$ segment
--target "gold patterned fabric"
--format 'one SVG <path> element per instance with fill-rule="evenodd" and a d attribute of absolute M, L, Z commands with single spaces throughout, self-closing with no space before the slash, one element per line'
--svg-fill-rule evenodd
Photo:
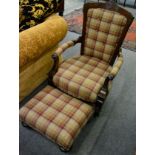
<path fill-rule="evenodd" d="M 86 101 L 93 102 L 96 100 L 97 95 L 103 84 L 105 80 L 105 79 L 109 74 L 111 70 L 111 66 L 99 59 L 94 57 L 86 56 L 83 55 L 83 56 L 72 58 L 65 61 L 60 65 L 58 70 L 56 74 L 54 76 L 53 81 L 56 86 L 57 87 L 67 93 L 75 97 Z"/>
<path fill-rule="evenodd" d="M 20 32 L 38 24 L 44 21 L 45 18 L 55 12 L 62 0 L 19 0 L 20 12 L 21 16 L 20 17 L 19 24 L 20 22 L 19 29 Z"/>
<path fill-rule="evenodd" d="M 126 17 L 115 12 L 103 9 L 98 9 L 100 8 L 96 9 L 89 9 L 87 14 L 86 33 L 84 47 L 84 53 L 85 55 L 95 57 L 101 59 L 106 62 L 108 63 L 113 55 L 116 48 L 116 46 L 119 40 L 125 25 L 127 21 Z"/>
<path fill-rule="evenodd" d="M 71 97 L 63 93 L 57 89 L 53 88 L 49 86 L 47 86 L 42 90 L 29 101 L 25 106 L 20 109 L 20 119 L 24 122 L 50 139 L 65 149 L 68 150 L 71 146 L 80 131 L 85 124 L 93 113 L 93 108 L 89 105 L 81 101 Z"/>
<path fill-rule="evenodd" d="M 19 37 L 19 68 L 20 72 L 19 77 L 19 88 L 20 90 L 19 95 L 20 101 L 26 97 L 28 95 L 37 87 L 44 81 L 48 78 L 47 74 L 50 70 L 52 66 L 53 62 L 51 58 L 52 53 L 54 53 L 58 46 L 59 41 L 63 39 L 66 34 L 67 30 L 67 24 L 63 18 L 59 16 L 55 15 L 50 15 L 44 22 L 24 31 L 20 32 Z"/>
<path fill-rule="evenodd" d="M 26 97 L 28 95 L 44 81 L 48 78 L 48 74 L 50 70 L 52 65 L 53 65 L 53 61 L 51 60 L 51 56 L 55 51 L 56 50 L 58 45 L 54 46 L 56 47 L 52 47 L 52 49 L 48 51 L 40 58 L 36 60 L 30 61 L 32 62 L 24 66 L 23 67 L 20 71 L 19 76 L 19 99 L 20 101 Z"/>
<path fill-rule="evenodd" d="M 19 52 L 20 50 L 19 57 L 19 62 L 20 68 L 22 67 L 33 60 L 38 58 L 53 46 L 63 39 L 66 34 L 67 30 L 67 25 L 65 20 L 61 17 L 57 15 L 53 15 L 48 18 L 44 22 L 33 27 L 24 31 L 20 32 L 19 37 Z"/>

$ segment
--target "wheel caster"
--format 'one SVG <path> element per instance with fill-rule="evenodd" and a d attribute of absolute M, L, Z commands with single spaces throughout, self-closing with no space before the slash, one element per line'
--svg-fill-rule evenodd
<path fill-rule="evenodd" d="M 65 149 L 61 146 L 59 146 L 59 149 L 63 152 L 69 152 L 70 151 L 72 147 L 68 149 Z"/>
<path fill-rule="evenodd" d="M 27 128 L 32 129 L 31 127 L 26 124 L 26 123 L 22 121 L 22 123 L 21 121 L 22 126 Z"/>

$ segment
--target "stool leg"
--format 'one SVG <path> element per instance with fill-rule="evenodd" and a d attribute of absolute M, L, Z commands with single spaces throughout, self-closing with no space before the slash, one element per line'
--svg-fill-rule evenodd
<path fill-rule="evenodd" d="M 68 152 L 72 149 L 72 145 L 69 149 L 65 149 L 61 146 L 59 146 L 59 149 L 63 152 Z"/>
<path fill-rule="evenodd" d="M 22 121 L 22 123 L 21 121 L 22 126 L 27 128 L 32 129 L 31 127 L 26 124 L 26 123 Z"/>
<path fill-rule="evenodd" d="M 21 123 L 23 127 L 28 127 L 28 125 L 22 121 Z"/>

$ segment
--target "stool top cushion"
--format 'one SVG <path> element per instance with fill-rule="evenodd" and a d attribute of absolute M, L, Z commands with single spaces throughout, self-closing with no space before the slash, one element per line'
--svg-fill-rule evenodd
<path fill-rule="evenodd" d="M 20 119 L 34 129 L 38 131 L 42 134 L 47 136 L 50 139 L 65 149 L 69 149 L 77 135 L 93 113 L 93 108 L 89 105 L 79 100 L 65 94 L 57 89 L 54 88 L 50 86 L 47 86 L 36 95 L 25 105 L 20 109 Z"/>

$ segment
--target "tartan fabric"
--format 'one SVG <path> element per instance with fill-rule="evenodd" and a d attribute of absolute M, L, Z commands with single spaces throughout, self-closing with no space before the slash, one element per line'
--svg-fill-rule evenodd
<path fill-rule="evenodd" d="M 84 47 L 84 54 L 88 56 L 92 56 L 103 60 L 107 62 L 108 63 L 113 55 L 116 48 L 117 43 L 118 43 L 121 36 L 123 30 L 127 21 L 126 17 L 115 12 L 103 9 L 98 8 L 96 9 L 89 9 L 87 14 L 86 31 Z"/>
<path fill-rule="evenodd" d="M 74 45 L 74 42 L 73 41 L 69 41 L 65 43 L 59 47 L 58 48 L 55 52 L 56 54 L 60 55 L 68 48 Z"/>
<path fill-rule="evenodd" d="M 111 74 L 114 76 L 116 76 L 121 67 L 123 63 L 123 56 L 121 52 L 120 51 L 118 58 L 117 56 L 117 60 L 115 62 L 115 64 L 114 64 L 110 73 Z"/>
<path fill-rule="evenodd" d="M 71 97 L 56 89 L 50 86 L 46 86 L 45 88 L 36 95 L 25 105 L 20 109 L 20 119 L 34 129 L 38 131 L 42 134 L 47 136 L 50 139 L 65 149 L 69 149 L 77 135 L 93 113 L 93 108 L 89 105 L 81 101 Z"/>
<path fill-rule="evenodd" d="M 123 56 L 121 51 L 120 49 L 119 55 L 116 60 L 115 63 L 112 68 L 110 74 L 114 76 L 115 77 L 119 71 L 123 63 Z M 110 80 L 108 84 L 108 91 L 110 91 L 112 87 L 112 81 Z"/>
<path fill-rule="evenodd" d="M 57 87 L 66 93 L 67 93 L 75 97 L 83 100 L 89 102 L 95 102 L 97 95 L 103 84 L 105 80 L 105 79 L 109 74 L 111 70 L 111 66 L 108 64 L 97 58 L 83 55 L 83 56 L 72 58 L 69 59 L 65 61 L 60 65 L 56 74 L 54 75 L 53 80 L 53 81 L 56 86 Z"/>

